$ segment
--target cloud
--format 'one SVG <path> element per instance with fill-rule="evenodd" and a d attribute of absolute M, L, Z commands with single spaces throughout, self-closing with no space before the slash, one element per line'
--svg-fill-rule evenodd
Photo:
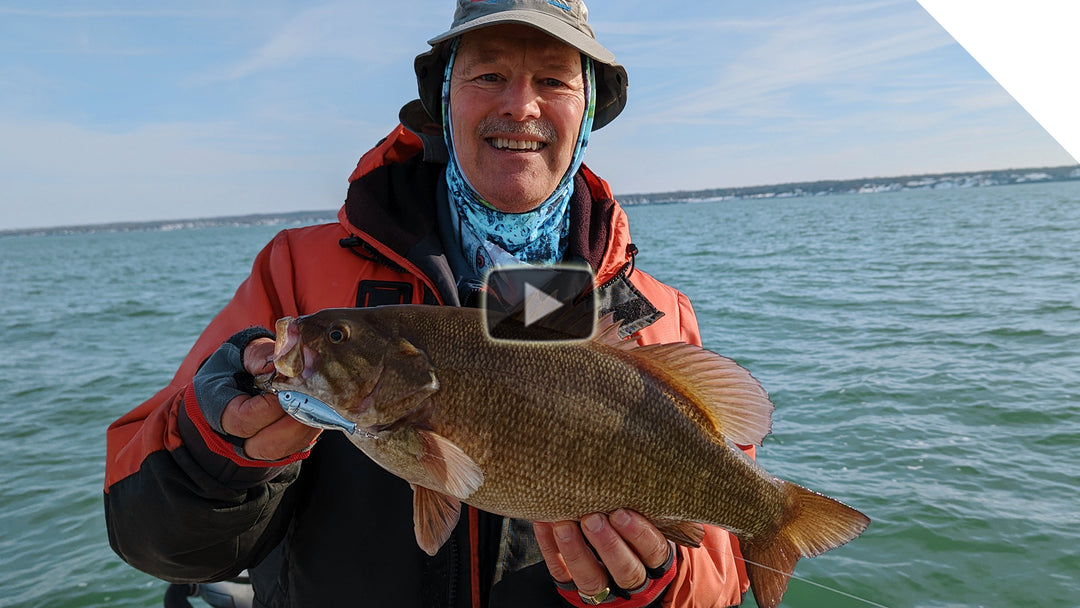
<path fill-rule="evenodd" d="M 275 5 L 252 15 L 226 15 L 222 22 L 195 24 L 165 20 L 145 28 L 114 11 L 38 11 L 28 18 L 35 26 L 24 30 L 16 18 L 6 23 L 36 47 L 34 54 L 7 54 L 0 65 L 0 228 L 202 216 L 337 207 L 345 194 L 345 180 L 360 155 L 390 130 L 413 81 L 409 74 L 412 55 L 425 48 L 424 40 L 445 25 L 446 6 L 404 26 L 391 22 L 391 9 L 368 10 L 353 3 L 337 2 L 299 9 Z M 138 49 L 143 43 L 160 44 L 164 52 L 145 60 L 136 59 L 136 53 L 117 53 L 115 59 L 104 57 L 102 43 Z M 423 34 L 401 35 L 402 28 L 424 28 Z M 237 35 L 223 34 L 241 23 L 246 29 Z M 226 67 L 211 71 L 203 67 L 213 62 Z M 8 39 L 0 48 L 26 43 Z M 163 16 L 151 10 L 139 16 Z M 88 32 L 87 45 L 78 42 Z"/>
<path fill-rule="evenodd" d="M 621 23 L 609 29 L 643 41 L 618 54 L 630 70 L 630 100 L 625 114 L 591 141 L 588 164 L 610 179 L 617 192 L 649 192 L 946 171 L 1066 164 L 1072 159 L 912 0 L 874 3 L 787 4 L 758 8 L 763 13 L 736 20 L 657 19 L 653 22 Z"/>
<path fill-rule="evenodd" d="M 289 148 L 274 135 L 257 134 L 229 123 L 151 124 L 126 133 L 110 133 L 58 122 L 48 123 L 0 122 L 0 178 L 4 228 L 174 218 L 206 217 L 225 214 L 336 208 L 344 194 L 351 153 L 325 144 L 322 153 L 285 151 Z"/>
<path fill-rule="evenodd" d="M 183 9 L 85 9 L 77 2 L 43 4 L 33 9 L 0 9 L 0 227 L 153 219 L 336 207 L 344 194 L 344 180 L 360 155 L 394 126 L 399 105 L 415 93 L 411 58 L 450 22 L 454 4 L 446 0 L 411 0 L 408 5 L 334 0 L 313 4 L 292 0 L 263 4 L 255 12 L 194 0 Z M 1066 164 L 1070 159 L 913 0 L 792 0 L 740 5 L 648 2 L 644 0 L 590 0 L 595 30 L 630 72 L 630 99 L 625 113 L 592 140 L 587 162 L 623 193 L 703 188 L 927 171 Z"/>
<path fill-rule="evenodd" d="M 1080 46 L 1075 34 L 1075 25 L 1080 17 L 1080 8 L 1075 3 L 1041 0 L 1020 3 L 942 2 L 938 0 L 919 0 L 922 4 L 988 71 L 1008 91 L 1076 157 L 1080 159 L 1080 129 L 1075 118 L 1075 109 L 1080 99 L 1080 89 L 1073 78 L 1062 76 L 1072 72 Z"/>
<path fill-rule="evenodd" d="M 629 194 L 775 184 L 775 183 L 893 176 L 914 174 L 1062 165 L 1070 163 L 1063 151 L 1056 153 L 1046 145 L 1046 136 L 1030 129 L 1019 134 L 1015 125 L 1007 124 L 943 131 L 921 130 L 900 138 L 869 137 L 833 142 L 809 136 L 799 138 L 763 139 L 755 141 L 689 140 L 683 148 L 665 148 L 662 154 L 648 148 L 591 143 L 588 165 L 611 183 L 617 197 Z M 867 116 L 861 123 L 873 124 L 873 117 Z M 1001 154 L 1001 148 L 1008 148 L 1008 154 Z"/>
<path fill-rule="evenodd" d="M 818 6 L 793 15 L 710 24 L 661 23 L 652 28 L 679 47 L 709 50 L 696 57 L 678 57 L 666 67 L 672 75 L 666 79 L 675 95 L 662 95 L 656 90 L 634 108 L 633 120 L 639 123 L 724 123 L 750 116 L 761 116 L 764 107 L 772 116 L 801 114 L 787 103 L 785 95 L 795 87 L 812 85 L 819 88 L 864 86 L 903 70 L 902 63 L 953 45 L 951 39 L 912 2 L 887 2 L 865 5 Z M 737 43 L 729 45 L 703 40 L 707 35 L 723 41 L 725 30 L 741 38 Z"/>
<path fill-rule="evenodd" d="M 96 9 L 92 10 L 82 9 L 75 10 L 65 9 L 26 9 L 6 7 L 0 7 L 0 15 L 46 19 L 93 19 L 138 18 L 164 19 L 179 18 L 224 18 L 238 15 L 238 11 L 214 9 L 195 9 L 187 8 L 178 10 L 162 9 L 135 10 Z"/>
<path fill-rule="evenodd" d="M 355 62 L 361 69 L 366 65 L 385 65 L 424 50 L 423 41 L 439 28 L 430 11 L 416 10 L 419 17 L 403 22 L 401 5 L 392 3 L 335 2 L 305 9 L 292 16 L 267 35 L 264 42 L 241 57 L 218 68 L 199 75 L 196 80 L 204 84 L 241 79 L 256 74 L 294 67 L 307 61 L 331 58 Z"/>

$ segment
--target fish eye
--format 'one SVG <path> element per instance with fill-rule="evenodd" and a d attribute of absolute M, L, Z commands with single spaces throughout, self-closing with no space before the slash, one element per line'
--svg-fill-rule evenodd
<path fill-rule="evenodd" d="M 327 337 L 330 342 L 334 344 L 340 344 L 348 338 L 348 331 L 346 327 L 342 326 L 335 326 L 330 328 L 327 333 Z"/>

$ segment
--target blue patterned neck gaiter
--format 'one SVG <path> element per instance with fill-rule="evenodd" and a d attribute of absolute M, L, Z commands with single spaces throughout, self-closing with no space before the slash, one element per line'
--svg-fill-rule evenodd
<path fill-rule="evenodd" d="M 479 195 L 461 171 L 453 143 L 450 104 L 450 79 L 458 48 L 456 39 L 445 69 L 442 94 L 444 139 L 450 154 L 446 175 L 451 216 L 457 219 L 452 231 L 473 279 L 481 279 L 493 267 L 523 263 L 550 264 L 561 260 L 565 252 L 570 217 L 569 202 L 574 190 L 574 177 L 581 164 L 591 130 L 595 109 L 595 77 L 591 58 L 582 56 L 586 106 L 570 166 L 552 194 L 535 209 L 522 213 L 508 213 L 497 210 Z"/>

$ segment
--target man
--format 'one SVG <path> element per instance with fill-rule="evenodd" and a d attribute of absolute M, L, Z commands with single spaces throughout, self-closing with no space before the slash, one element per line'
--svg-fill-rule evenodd
<path fill-rule="evenodd" d="M 651 606 L 726 606 L 738 604 L 749 585 L 731 535 L 709 527 L 703 548 L 691 550 L 670 544 L 644 517 L 625 510 L 585 516 L 581 522 L 519 522 L 467 507 L 455 532 L 434 558 L 422 553 L 414 540 L 410 486 L 380 469 L 339 433 L 321 433 L 286 416 L 277 401 L 253 388 L 252 376 L 270 370 L 273 321 L 333 307 L 410 303 L 473 305 L 486 272 L 496 265 L 582 261 L 594 268 L 602 312 L 611 312 L 639 342 L 700 342 L 692 308 L 684 295 L 635 269 L 626 219 L 606 183 L 581 164 L 590 133 L 611 121 L 626 104 L 626 72 L 594 37 L 580 0 L 459 0 L 454 24 L 415 62 L 421 99 L 403 107 L 400 126 L 359 161 L 337 223 L 283 231 L 258 255 L 251 275 L 197 341 L 169 386 L 109 427 L 105 504 L 110 543 L 126 562 L 172 582 L 223 579 L 249 568 L 259 605 L 272 606 Z"/>

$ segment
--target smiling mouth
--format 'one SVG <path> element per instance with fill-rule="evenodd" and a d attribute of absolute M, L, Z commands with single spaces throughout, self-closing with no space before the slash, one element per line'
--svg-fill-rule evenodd
<path fill-rule="evenodd" d="M 487 138 L 486 140 L 489 145 L 498 150 L 505 150 L 519 152 L 534 152 L 543 149 L 548 144 L 538 141 L 515 140 L 504 138 Z"/>

